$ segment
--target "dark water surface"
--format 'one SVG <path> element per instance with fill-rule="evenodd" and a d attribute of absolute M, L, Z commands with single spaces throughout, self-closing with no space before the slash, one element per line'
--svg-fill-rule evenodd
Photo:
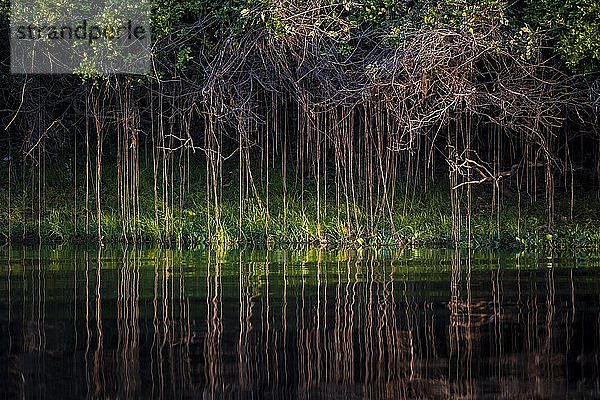
<path fill-rule="evenodd" d="M 600 398 L 600 254 L 550 258 L 530 255 L 441 251 L 335 251 L 301 250 L 277 251 L 181 252 L 166 250 L 86 250 L 61 247 L 23 248 L 0 248 L 0 396 L 11 398 L 263 398 L 393 399 L 398 398 Z"/>

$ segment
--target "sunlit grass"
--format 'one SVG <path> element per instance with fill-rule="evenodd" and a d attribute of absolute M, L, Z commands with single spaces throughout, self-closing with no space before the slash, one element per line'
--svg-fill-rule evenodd
<path fill-rule="evenodd" d="M 224 186 L 218 210 L 206 202 L 206 192 L 198 180 L 191 187 L 180 207 L 178 200 L 166 205 L 159 201 L 155 207 L 151 181 L 147 174 L 141 176 L 144 183 L 140 191 L 140 216 L 124 221 L 119 211 L 116 189 L 106 183 L 103 187 L 102 212 L 100 223 L 104 242 L 133 242 L 166 243 L 190 246 L 213 244 L 228 246 L 243 244 L 280 246 L 298 243 L 359 247 L 406 246 L 449 246 L 455 244 L 452 232 L 452 219 L 448 187 L 442 184 L 426 192 L 418 190 L 407 198 L 399 195 L 394 199 L 392 212 L 380 203 L 374 203 L 374 212 L 352 204 L 335 204 L 335 196 L 321 197 L 318 210 L 314 184 L 306 183 L 304 194 L 290 183 L 284 199 L 282 177 L 273 177 L 269 186 L 269 204 L 265 200 L 265 191 L 259 187 L 259 198 L 252 196 L 243 199 L 241 214 L 237 185 L 233 182 Z M 491 208 L 488 194 L 482 189 L 473 195 L 469 233 L 465 223 L 458 246 L 540 248 L 600 248 L 600 226 L 597 214 L 600 204 L 593 194 L 581 194 L 576 198 L 575 213 L 571 220 L 569 199 L 561 199 L 557 204 L 556 221 L 552 227 L 548 226 L 544 205 L 522 201 L 520 210 L 516 197 L 503 200 L 499 213 Z M 97 239 L 97 220 L 93 190 L 90 196 L 88 214 L 79 188 L 76 197 L 72 189 L 59 184 L 65 174 L 53 173 L 47 177 L 45 201 L 41 202 L 20 190 L 11 190 L 10 209 L 7 189 L 0 190 L 0 238 L 4 241 L 51 241 L 93 244 Z M 38 211 L 39 204 L 45 204 L 46 208 Z"/>

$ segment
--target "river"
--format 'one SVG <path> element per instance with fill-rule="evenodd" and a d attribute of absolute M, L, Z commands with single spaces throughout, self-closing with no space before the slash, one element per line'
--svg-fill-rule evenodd
<path fill-rule="evenodd" d="M 101 250 L 62 246 L 22 247 L 0 247 L 0 396 L 11 398 L 135 398 L 276 399 L 517 398 L 600 398 L 600 253 L 545 255 L 490 251 L 389 249 L 373 250 L 327 250 L 302 248 L 283 250 L 212 250 L 180 251 L 163 249 L 109 248 Z"/>

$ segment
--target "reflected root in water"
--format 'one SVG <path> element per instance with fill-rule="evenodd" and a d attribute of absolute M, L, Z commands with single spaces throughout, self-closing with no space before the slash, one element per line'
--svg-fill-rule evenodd
<path fill-rule="evenodd" d="M 8 331 L 3 361 L 7 367 L 10 397 L 55 397 L 62 392 L 66 397 L 241 398 L 407 398 L 550 397 L 574 389 L 599 394 L 599 296 L 579 281 L 577 275 L 585 272 L 548 266 L 526 269 L 517 258 L 515 269 L 507 270 L 500 257 L 476 258 L 470 252 L 457 250 L 449 255 L 447 272 L 422 273 L 409 252 L 396 259 L 383 261 L 376 253 L 335 255 L 319 250 L 303 254 L 281 252 L 224 254 L 208 251 L 190 261 L 182 253 L 161 249 L 149 253 L 132 247 L 119 253 L 105 250 L 75 253 L 73 265 L 55 266 L 52 254 L 9 253 L 8 266 L 1 269 Z M 581 290 L 586 294 L 586 303 L 579 302 Z"/>

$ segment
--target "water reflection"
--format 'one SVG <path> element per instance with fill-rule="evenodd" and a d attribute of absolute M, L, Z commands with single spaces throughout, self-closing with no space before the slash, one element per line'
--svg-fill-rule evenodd
<path fill-rule="evenodd" d="M 177 252 L 169 250 L 84 250 L 56 248 L 0 249 L 0 360 L 4 371 L 0 383 L 5 397 L 110 398 L 348 398 L 561 398 L 567 396 L 600 397 L 599 365 L 600 327 L 600 270 L 597 260 L 553 260 L 482 253 L 405 251 L 392 254 L 357 252 L 294 251 L 282 252 Z"/>

